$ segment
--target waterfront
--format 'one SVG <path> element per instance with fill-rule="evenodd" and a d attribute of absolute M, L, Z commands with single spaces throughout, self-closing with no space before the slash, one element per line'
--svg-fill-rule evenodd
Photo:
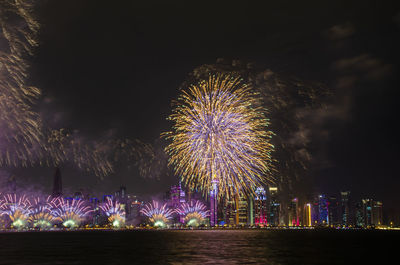
<path fill-rule="evenodd" d="M 362 261 L 375 261 L 382 265 L 392 257 L 395 257 L 395 243 L 400 236 L 400 231 L 354 230 L 212 230 L 133 230 L 131 231 L 92 231 L 0 233 L 0 264 L 174 264 L 306 264 L 358 264 Z"/>

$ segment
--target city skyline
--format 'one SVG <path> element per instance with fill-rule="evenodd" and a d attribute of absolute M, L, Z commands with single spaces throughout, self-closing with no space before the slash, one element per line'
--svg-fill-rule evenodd
<path fill-rule="evenodd" d="M 400 230 L 400 180 L 398 170 L 397 94 L 400 78 L 400 1 L 390 0 L 227 1 L 25 0 L 0 0 L 0 264 L 217 264 L 380 264 L 397 259 L 397 243 Z"/>
<path fill-rule="evenodd" d="M 371 197 L 355 198 L 350 191 L 339 191 L 334 194 L 326 194 L 322 192 L 311 194 L 298 194 L 291 197 L 281 194 L 278 188 L 272 185 L 257 188 L 254 197 L 242 196 L 228 200 L 215 201 L 218 205 L 218 211 L 212 216 L 213 207 L 212 198 L 206 198 L 198 191 L 191 191 L 179 184 L 170 187 L 164 195 L 151 199 L 155 207 L 161 206 L 165 207 L 165 211 L 170 211 L 168 219 L 151 222 L 146 218 L 146 214 L 150 219 L 149 209 L 144 212 L 147 200 L 128 192 L 125 186 L 120 186 L 118 190 L 111 191 L 105 194 L 98 195 L 85 193 L 81 191 L 69 193 L 62 190 L 62 176 L 58 167 L 54 173 L 52 194 L 46 194 L 37 193 L 25 194 L 18 189 L 14 179 L 10 179 L 3 191 L 1 203 L 6 203 L 11 197 L 31 199 L 30 206 L 34 198 L 61 198 L 69 203 L 77 200 L 88 211 L 92 213 L 82 220 L 85 225 L 106 225 L 108 219 L 111 226 L 117 229 L 131 226 L 136 227 L 148 224 L 156 224 L 162 228 L 177 227 L 190 224 L 192 220 L 186 220 L 184 212 L 189 213 L 193 203 L 200 203 L 200 208 L 205 214 L 196 221 L 196 225 L 227 227 L 298 227 L 371 228 L 398 227 L 400 223 L 399 216 L 386 210 L 381 200 Z M 3 229 L 8 227 L 7 223 L 3 223 Z"/>
<path fill-rule="evenodd" d="M 293 156 L 304 157 L 310 156 L 311 162 L 305 173 L 291 172 L 281 175 L 296 180 L 292 185 L 301 190 L 351 190 L 359 196 L 371 195 L 388 202 L 387 206 L 400 211 L 395 188 L 399 184 L 396 168 L 396 138 L 391 127 L 395 114 L 393 101 L 398 67 L 395 60 L 398 43 L 398 27 L 395 10 L 386 8 L 385 3 L 377 6 L 367 2 L 359 15 L 357 3 L 334 3 L 330 9 L 318 2 L 313 3 L 320 9 L 319 15 L 298 3 L 290 3 L 283 13 L 275 4 L 266 9 L 269 15 L 250 15 L 251 6 L 239 8 L 235 5 L 226 6 L 235 14 L 241 10 L 246 18 L 241 22 L 227 22 L 220 24 L 220 30 L 212 29 L 213 22 L 229 20 L 222 4 L 214 6 L 215 11 L 203 30 L 201 20 L 191 20 L 180 27 L 179 19 L 188 19 L 181 13 L 168 7 L 176 19 L 169 20 L 167 14 L 159 16 L 150 12 L 151 4 L 133 4 L 109 6 L 95 1 L 67 2 L 39 4 L 38 18 L 42 24 L 39 46 L 31 63 L 31 82 L 43 90 L 43 97 L 38 103 L 47 123 L 53 126 L 64 126 L 71 131 L 79 131 L 83 138 L 93 141 L 111 136 L 138 138 L 161 149 L 167 144 L 158 139 L 160 133 L 168 131 L 171 125 L 166 119 L 171 112 L 170 102 L 179 94 L 179 89 L 193 70 L 205 65 L 218 65 L 225 69 L 242 69 L 242 65 L 254 64 L 254 70 L 286 80 L 293 76 L 304 83 L 318 83 L 331 88 L 334 96 L 324 110 L 317 109 L 312 116 L 300 106 L 288 109 L 296 115 L 285 118 L 303 117 L 300 125 L 294 124 L 297 128 L 284 139 L 294 147 Z M 119 171 L 102 179 L 97 176 L 72 169 L 68 164 L 62 166 L 67 184 L 74 189 L 90 187 L 101 192 L 109 186 L 125 182 L 136 192 L 161 194 L 164 186 L 171 185 L 175 179 L 165 168 L 161 167 L 159 180 L 143 179 L 135 168 L 128 169 L 129 164 L 122 165 Z M 12 169 L 8 168 L 3 171 L 12 171 L 27 186 L 35 186 L 36 180 L 46 187 L 54 168 Z M 204 42 L 197 43 L 197 34 L 184 35 L 192 28 L 216 38 L 222 45 L 215 47 Z M 239 34 L 256 25 L 257 33 L 246 39 Z M 191 14 L 196 17 L 208 8 L 200 7 Z M 141 34 L 153 30 L 158 33 L 141 39 Z M 152 19 L 147 20 L 131 10 L 139 10 Z M 101 20 L 109 14 L 118 19 L 107 21 Z M 228 34 L 231 27 L 238 28 L 236 34 Z M 290 25 L 299 33 L 294 35 Z M 2 172 L 6 180 L 10 174 Z M 383 18 L 374 17 L 375 11 Z M 93 35 L 84 34 L 90 29 Z M 301 163 L 292 168 L 302 168 Z M 168 24 L 159 23 L 163 18 Z M 339 11 L 345 6 L 346 13 Z M 302 149 L 303 143 L 307 143 L 307 147 Z"/>

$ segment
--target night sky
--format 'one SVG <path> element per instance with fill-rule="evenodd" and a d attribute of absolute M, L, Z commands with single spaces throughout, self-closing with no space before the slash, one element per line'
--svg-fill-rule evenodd
<path fill-rule="evenodd" d="M 369 197 L 382 201 L 387 208 L 398 207 L 400 200 L 397 195 L 400 184 L 398 169 L 398 156 L 397 101 L 400 36 L 400 7 L 393 1 L 249 1 L 220 3 L 196 1 L 189 5 L 187 1 L 81 1 L 43 1 L 38 8 L 38 17 L 42 25 L 39 47 L 32 63 L 32 82 L 43 90 L 44 96 L 39 106 L 51 126 L 77 130 L 93 139 L 112 133 L 120 137 L 136 138 L 152 143 L 172 125 L 165 119 L 171 112 L 171 102 L 178 94 L 180 85 L 193 69 L 203 64 L 215 63 L 218 58 L 237 59 L 255 63 L 263 68 L 304 80 L 322 82 L 335 92 L 330 114 L 319 118 L 319 126 L 309 128 L 314 163 L 309 176 L 316 192 L 335 193 L 345 189 L 353 192 L 356 197 Z M 89 187 L 96 192 L 113 192 L 122 184 L 127 185 L 128 192 L 144 195 L 156 195 L 165 191 L 176 180 L 171 176 L 155 180 L 142 179 L 135 170 L 126 175 L 111 175 L 103 180 L 68 169 L 63 172 L 64 187 L 73 190 Z M 33 169 L 27 179 L 50 189 L 53 169 Z"/>

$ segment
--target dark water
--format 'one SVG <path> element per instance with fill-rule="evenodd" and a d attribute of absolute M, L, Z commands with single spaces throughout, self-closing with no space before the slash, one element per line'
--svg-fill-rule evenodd
<path fill-rule="evenodd" d="M 36 232 L 0 233 L 0 264 L 174 264 L 321 264 L 400 264 L 400 231 L 335 231 L 279 230 L 251 230 L 209 231 L 99 231 L 77 232 Z M 397 260 L 389 262 L 393 257 Z"/>

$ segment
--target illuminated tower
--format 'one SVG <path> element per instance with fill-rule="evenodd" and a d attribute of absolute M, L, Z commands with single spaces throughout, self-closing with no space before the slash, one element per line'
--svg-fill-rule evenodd
<path fill-rule="evenodd" d="M 266 192 L 264 188 L 259 186 L 256 190 L 256 196 L 254 201 L 255 207 L 254 206 L 255 212 L 255 224 L 258 225 L 262 226 L 267 225 L 267 201 Z"/>
<path fill-rule="evenodd" d="M 372 212 L 372 224 L 376 226 L 384 224 L 383 223 L 383 206 L 382 202 L 378 201 L 374 201 L 373 203 Z"/>
<path fill-rule="evenodd" d="M 244 196 L 237 196 L 237 225 L 244 226 L 248 225 L 249 223 L 249 204 L 247 198 Z"/>
<path fill-rule="evenodd" d="M 326 197 L 327 196 L 323 195 L 324 194 L 318 196 L 319 200 L 318 206 L 319 206 L 318 212 L 319 214 L 319 218 L 318 223 L 321 225 L 328 225 L 328 205 Z"/>
<path fill-rule="evenodd" d="M 341 220 L 342 226 L 348 226 L 351 224 L 350 207 L 350 191 L 342 191 L 341 194 Z"/>
<path fill-rule="evenodd" d="M 372 207 L 373 201 L 370 199 L 362 199 L 364 214 L 364 223 L 366 227 L 371 226 L 372 222 Z"/>
<path fill-rule="evenodd" d="M 291 226 L 299 226 L 300 224 L 299 215 L 298 198 L 293 198 L 290 203 L 289 205 L 288 218 L 289 222 L 288 225 Z"/>
<path fill-rule="evenodd" d="M 334 196 L 330 196 L 328 200 L 328 221 L 330 226 L 336 226 L 340 225 L 340 224 L 339 204 L 336 197 Z"/>
<path fill-rule="evenodd" d="M 280 204 L 278 201 L 277 197 L 278 189 L 277 187 L 269 187 L 269 193 L 270 197 L 269 206 L 269 222 L 268 220 L 269 225 L 274 226 L 278 226 L 279 224 L 279 220 Z"/>
<path fill-rule="evenodd" d="M 218 193 L 218 180 L 214 179 L 212 182 L 212 189 L 210 193 L 210 225 L 213 226 L 217 225 L 217 219 L 218 221 L 217 214 L 218 216 L 217 211 L 218 197 L 217 199 Z"/>
<path fill-rule="evenodd" d="M 304 210 L 304 222 L 303 222 L 305 226 L 312 226 L 312 208 L 311 203 L 307 203 L 306 205 L 305 203 Z"/>
<path fill-rule="evenodd" d="M 54 175 L 53 184 L 53 189 L 52 196 L 54 197 L 58 197 L 62 196 L 62 184 L 61 173 L 59 167 L 57 167 Z"/>

